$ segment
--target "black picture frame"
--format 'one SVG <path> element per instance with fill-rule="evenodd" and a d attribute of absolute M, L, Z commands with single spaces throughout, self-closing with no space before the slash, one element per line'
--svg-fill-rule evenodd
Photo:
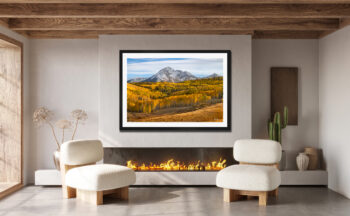
<path fill-rule="evenodd" d="M 205 132 L 209 131 L 216 132 L 231 132 L 232 130 L 231 118 L 232 94 L 232 90 L 231 59 L 231 50 L 120 50 L 119 53 L 119 130 L 122 132 L 175 132 Z M 227 127 L 125 127 L 123 124 L 123 84 L 123 53 L 222 53 L 227 54 L 227 116 Z"/>

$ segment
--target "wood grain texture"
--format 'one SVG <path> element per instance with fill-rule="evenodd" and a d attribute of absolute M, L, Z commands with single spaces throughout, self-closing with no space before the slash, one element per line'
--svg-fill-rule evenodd
<path fill-rule="evenodd" d="M 225 188 L 223 190 L 223 198 L 224 202 L 232 202 L 236 201 L 241 200 L 242 196 L 246 197 L 249 200 L 253 199 L 253 197 L 258 197 L 259 199 L 259 206 L 265 206 L 267 205 L 268 197 L 271 193 L 271 196 L 276 196 L 277 198 L 276 192 L 278 189 L 271 191 L 258 191 L 240 190 L 236 190 Z"/>
<path fill-rule="evenodd" d="M 135 18 L 139 17 L 148 18 L 339 18 L 350 17 L 350 4 L 321 4 L 317 5 L 313 4 L 151 4 L 146 4 L 0 4 L 0 17 L 9 18 L 100 18 Z"/>
<path fill-rule="evenodd" d="M 236 196 L 235 198 L 234 190 L 229 189 L 225 188 L 223 190 L 223 201 L 226 202 L 231 202 L 236 201 Z"/>
<path fill-rule="evenodd" d="M 0 18 L 0 26 L 3 26 L 8 28 L 9 27 L 8 24 L 8 20 L 10 19 L 6 18 Z"/>
<path fill-rule="evenodd" d="M 339 26 L 340 27 L 336 30 L 325 31 L 320 34 L 319 38 L 322 38 L 335 32 L 350 25 L 350 18 L 342 18 L 341 20 L 340 18 Z"/>
<path fill-rule="evenodd" d="M 278 112 L 283 113 L 284 106 L 288 106 L 288 125 L 298 125 L 298 68 L 292 67 L 272 67 L 271 70 L 271 118 L 273 118 L 274 113 Z"/>
<path fill-rule="evenodd" d="M 243 4 L 271 4 L 275 3 L 282 4 L 329 4 L 330 0 L 0 0 L 0 3 L 155 3 L 159 4 L 178 3 L 184 3 L 207 4 L 238 4 L 236 3 Z M 350 3 L 350 0 L 332 0 L 331 3 L 335 4 Z"/>
<path fill-rule="evenodd" d="M 131 35 L 143 34 L 147 34 L 145 35 L 151 34 L 156 35 L 160 34 L 177 35 L 252 35 L 254 31 L 246 31 L 224 30 L 218 30 L 214 31 L 208 30 L 160 30 L 105 30 L 76 30 L 70 31 L 48 30 L 50 31 L 44 30 L 37 30 L 33 31 L 21 30 L 17 30 L 16 32 L 30 38 L 97 38 L 101 35 L 126 35 L 133 34 Z"/>
<path fill-rule="evenodd" d="M 23 125 L 22 108 L 22 50 L 23 44 L 4 35 L 0 34 L 0 104 L 0 182 L 4 183 L 8 182 L 22 184 L 23 180 L 22 167 L 23 167 L 22 152 L 22 129 Z"/>
<path fill-rule="evenodd" d="M 23 43 L 5 35 L 0 33 L 0 40 L 3 40 L 3 42 L 7 42 L 9 45 L 10 47 L 11 45 L 11 44 L 15 46 L 20 47 L 22 50 L 23 48 Z"/>
<path fill-rule="evenodd" d="M 250 19 L 228 18 L 215 19 L 205 18 L 188 19 L 176 18 L 101 18 L 100 19 L 94 18 L 47 18 L 49 19 L 32 18 L 20 19 L 9 19 L 9 28 L 16 30 L 131 30 L 129 29 L 138 30 L 246 30 L 301 30 L 336 30 L 339 26 L 339 19 Z"/>
<path fill-rule="evenodd" d="M 268 194 L 269 196 L 278 197 L 278 188 L 272 191 L 269 191 Z"/>
<path fill-rule="evenodd" d="M 260 192 L 259 195 L 259 206 L 266 206 L 267 204 L 268 196 L 268 192 Z"/>
<path fill-rule="evenodd" d="M 318 39 L 324 31 L 255 31 L 249 30 L 245 31 L 227 30 L 71 30 L 73 31 L 65 30 L 17 30 L 16 32 L 30 38 L 84 38 L 97 38 L 101 35 L 143 35 L 141 34 L 150 35 L 158 35 L 162 34 L 169 35 L 252 35 L 254 39 Z"/>
<path fill-rule="evenodd" d="M 18 183 L 14 185 L 10 187 L 9 187 L 6 189 L 0 192 L 0 199 L 1 199 L 19 190 L 23 187 L 23 184 L 22 183 Z"/>
<path fill-rule="evenodd" d="M 98 205 L 102 205 L 103 203 L 103 191 L 89 191 L 85 190 L 77 189 L 77 199 L 91 204 Z"/>
<path fill-rule="evenodd" d="M 308 30 L 304 31 L 297 31 L 287 30 L 285 31 L 254 31 L 253 38 L 254 39 L 317 39 L 322 35 L 324 31 L 312 31 Z"/>
<path fill-rule="evenodd" d="M 102 34 L 214 34 L 218 35 L 225 34 L 229 35 L 244 34 L 250 34 L 256 39 L 312 39 L 321 38 L 347 25 L 350 17 L 350 0 L 334 0 L 330 2 L 326 0 L 210 0 L 72 0 L 0 0 L 0 25 L 10 28 L 27 37 L 38 38 L 96 38 Z M 245 31 L 250 33 L 240 33 Z"/>
<path fill-rule="evenodd" d="M 108 195 L 114 197 L 112 198 L 116 198 L 124 200 L 128 200 L 129 189 L 128 185 L 127 187 L 120 188 L 109 190 L 107 190 L 103 191 L 103 195 Z"/>

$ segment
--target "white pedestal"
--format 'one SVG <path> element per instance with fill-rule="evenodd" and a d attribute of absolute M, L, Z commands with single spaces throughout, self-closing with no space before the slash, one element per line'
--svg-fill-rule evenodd
<path fill-rule="evenodd" d="M 61 185 L 61 176 L 59 171 L 55 169 L 48 169 L 44 170 L 39 170 L 35 171 L 35 185 L 43 185 L 48 186 Z"/>
<path fill-rule="evenodd" d="M 136 181 L 135 185 L 215 185 L 217 172 L 197 172 L 193 171 L 191 172 L 136 172 Z M 281 171 L 282 185 L 328 185 L 328 175 L 327 171 L 322 170 L 308 171 L 296 171 Z M 35 173 L 35 185 L 41 185 L 45 186 L 56 185 L 61 185 L 60 171 L 56 170 L 37 170 Z"/>

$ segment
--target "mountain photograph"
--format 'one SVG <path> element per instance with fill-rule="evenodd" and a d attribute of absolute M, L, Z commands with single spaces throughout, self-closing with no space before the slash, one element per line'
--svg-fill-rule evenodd
<path fill-rule="evenodd" d="M 206 60 L 196 59 L 131 59 L 128 62 L 127 97 L 127 118 L 128 122 L 223 122 L 223 81 L 221 64 L 215 59 Z"/>

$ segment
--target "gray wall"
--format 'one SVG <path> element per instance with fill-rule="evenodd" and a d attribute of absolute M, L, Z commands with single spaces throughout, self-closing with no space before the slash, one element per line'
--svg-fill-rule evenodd
<path fill-rule="evenodd" d="M 338 192 L 350 198 L 350 171 L 349 167 L 350 163 L 350 145 L 349 138 L 350 126 L 349 128 L 350 117 L 349 113 L 350 109 L 350 26 L 328 36 L 320 40 L 319 45 L 319 93 L 320 97 L 319 104 L 320 109 L 319 114 L 320 123 L 319 126 L 319 135 L 320 143 L 325 155 L 325 160 L 329 174 L 329 188 Z"/>
<path fill-rule="evenodd" d="M 164 36 L 125 35 L 123 36 L 101 36 L 99 40 L 99 61 L 100 81 L 99 136 L 103 141 L 105 146 L 144 147 L 197 147 L 195 146 L 209 147 L 232 146 L 235 140 L 241 138 L 251 138 L 251 132 L 251 36 L 245 36 Z M 169 132 L 135 133 L 119 132 L 119 49 L 187 49 L 218 49 L 231 50 L 232 56 L 232 132 L 208 132 L 204 133 L 192 132 L 181 132 L 173 133 Z"/>
<path fill-rule="evenodd" d="M 267 121 L 270 115 L 270 67 L 299 67 L 299 84 L 298 101 L 299 105 L 298 110 L 298 126 L 289 126 L 283 130 L 283 135 L 282 139 L 283 147 L 287 154 L 287 169 L 296 169 L 296 165 L 295 158 L 298 152 L 301 152 L 306 146 L 318 147 L 318 40 L 253 40 L 253 52 L 252 63 L 253 67 L 252 80 L 252 120 L 253 118 L 252 128 L 253 138 L 267 138 Z"/>

